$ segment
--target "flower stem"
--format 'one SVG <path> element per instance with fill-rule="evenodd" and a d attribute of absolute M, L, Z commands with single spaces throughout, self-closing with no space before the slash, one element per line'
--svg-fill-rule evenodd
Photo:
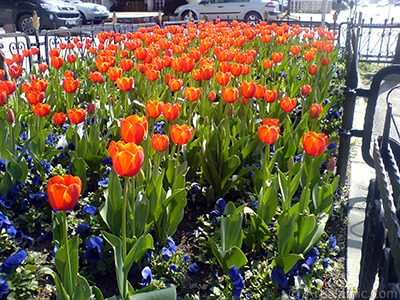
<path fill-rule="evenodd" d="M 72 277 L 72 271 L 70 254 L 69 250 L 68 239 L 68 232 L 67 227 L 68 229 L 67 220 L 66 211 L 62 210 L 63 218 L 63 232 L 64 244 L 66 256 L 66 265 L 68 269 L 67 278 L 67 290 L 70 297 L 72 297 L 74 292 L 74 289 Z"/>
<path fill-rule="evenodd" d="M 124 194 L 122 210 L 122 235 L 123 249 L 122 247 L 123 255 L 123 261 L 125 261 L 126 255 L 126 224 L 127 198 L 129 181 L 129 177 L 125 177 L 124 188 Z"/>

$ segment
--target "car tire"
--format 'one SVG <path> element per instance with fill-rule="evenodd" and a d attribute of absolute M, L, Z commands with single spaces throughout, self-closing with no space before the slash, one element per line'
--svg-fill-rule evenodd
<path fill-rule="evenodd" d="M 33 27 L 31 17 L 33 17 L 29 14 L 23 14 L 18 20 L 18 25 L 17 23 L 18 30 L 25 33 L 29 35 L 34 34 L 35 30 Z"/>
<path fill-rule="evenodd" d="M 87 23 L 86 17 L 85 16 L 83 12 L 79 11 L 82 22 L 80 23 L 83 25 Z"/>
<path fill-rule="evenodd" d="M 262 19 L 262 18 L 260 14 L 256 12 L 252 11 L 253 12 L 248 12 L 245 16 L 245 21 L 248 22 L 252 22 L 257 23 L 263 20 Z"/>
<path fill-rule="evenodd" d="M 197 20 L 197 16 L 196 15 L 193 11 L 186 11 L 182 13 L 182 20 L 186 21 L 190 21 L 189 17 L 190 13 L 191 12 L 192 12 L 192 16 L 193 20 Z"/>

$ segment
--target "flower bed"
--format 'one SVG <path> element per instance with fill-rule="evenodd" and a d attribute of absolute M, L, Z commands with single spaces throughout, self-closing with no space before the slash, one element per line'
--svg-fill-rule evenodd
<path fill-rule="evenodd" d="M 0 203 L 1 255 L 0 298 L 28 299 L 45 286 L 46 275 L 52 275 L 59 299 L 160 299 L 229 299 L 233 298 L 270 299 L 316 295 L 323 282 L 317 278 L 333 267 L 328 257 L 337 254 L 336 239 L 324 235 L 324 228 L 333 210 L 338 178 L 335 174 L 336 129 L 340 123 L 340 96 L 339 49 L 334 46 L 335 33 L 321 29 L 307 30 L 295 25 L 228 23 L 216 21 L 161 28 L 157 26 L 125 34 L 100 32 L 95 40 L 77 38 L 50 50 L 51 65 L 36 64 L 32 73 L 24 77 L 21 66 L 26 56 L 38 54 L 34 48 L 7 60 L 12 81 L 0 81 L 1 165 Z"/>

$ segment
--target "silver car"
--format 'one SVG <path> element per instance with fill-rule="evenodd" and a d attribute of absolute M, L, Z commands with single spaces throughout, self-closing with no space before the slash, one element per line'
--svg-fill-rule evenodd
<path fill-rule="evenodd" d="M 109 16 L 110 13 L 106 6 L 93 3 L 90 3 L 84 2 L 80 0 L 63 0 L 66 2 L 72 2 L 80 13 L 82 19 L 82 23 L 92 22 L 100 22 L 106 20 Z"/>
<path fill-rule="evenodd" d="M 209 20 L 221 19 L 222 20 L 242 20 L 250 22 L 256 22 L 264 20 L 275 20 L 281 13 L 279 10 L 279 3 L 274 1 L 264 0 L 201 0 L 200 2 L 183 5 L 176 9 L 174 15 L 175 16 L 183 20 L 189 20 L 191 18 L 195 20 L 204 19 L 205 14 Z"/>

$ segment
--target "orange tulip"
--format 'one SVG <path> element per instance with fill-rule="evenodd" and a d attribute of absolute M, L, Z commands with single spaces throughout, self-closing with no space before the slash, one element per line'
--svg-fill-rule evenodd
<path fill-rule="evenodd" d="M 122 78 L 118 78 L 116 79 L 118 88 L 122 91 L 130 91 L 128 90 L 132 89 L 133 83 L 133 78 L 123 77 Z"/>
<path fill-rule="evenodd" d="M 2 80 L 5 74 L 5 71 L 2 69 L 0 69 L 0 80 Z"/>
<path fill-rule="evenodd" d="M 35 105 L 39 103 L 42 103 L 44 99 L 45 95 L 45 93 L 43 92 L 38 92 L 40 93 L 30 90 L 26 95 L 28 101 L 31 105 Z"/>
<path fill-rule="evenodd" d="M 327 53 L 330 53 L 333 49 L 333 44 L 329 43 L 330 44 L 326 44 L 324 47 L 324 51 Z"/>
<path fill-rule="evenodd" d="M 121 176 L 133 177 L 138 173 L 143 163 L 144 159 L 144 151 L 142 147 L 137 145 L 132 142 L 125 143 L 122 141 L 117 141 L 119 142 L 112 141 L 109 146 L 108 150 L 110 155 L 112 159 L 114 169 L 117 174 Z"/>
<path fill-rule="evenodd" d="M 199 98 L 200 94 L 200 88 L 190 87 L 186 87 L 184 91 L 186 99 L 190 101 L 195 101 Z"/>
<path fill-rule="evenodd" d="M 148 50 L 145 48 L 137 48 L 134 53 L 135 58 L 139 60 L 144 60 L 146 59 L 148 54 Z"/>
<path fill-rule="evenodd" d="M 295 98 L 285 97 L 280 99 L 280 105 L 283 111 L 288 112 L 292 112 L 295 107 L 297 103 L 297 99 Z"/>
<path fill-rule="evenodd" d="M 67 56 L 67 62 L 70 63 L 74 63 L 76 60 L 76 56 L 75 54 L 71 54 Z"/>
<path fill-rule="evenodd" d="M 40 117 L 47 116 L 50 112 L 50 105 L 46 104 L 45 104 L 37 103 L 39 104 L 32 105 L 32 109 L 36 115 Z"/>
<path fill-rule="evenodd" d="M 251 70 L 251 66 L 247 64 L 246 64 L 244 65 L 243 66 L 242 73 L 240 74 L 245 75 L 249 74 L 250 70 Z"/>
<path fill-rule="evenodd" d="M 229 83 L 230 79 L 230 75 L 229 73 L 219 72 L 218 72 L 215 77 L 216 80 L 218 84 L 225 86 Z"/>
<path fill-rule="evenodd" d="M 14 65 L 12 66 L 8 69 L 9 73 L 12 78 L 19 78 L 22 74 L 23 69 L 21 65 Z"/>
<path fill-rule="evenodd" d="M 79 86 L 80 79 L 78 77 L 75 81 L 73 77 L 66 77 L 63 81 L 63 86 L 64 90 L 68 93 L 75 93 L 77 90 Z"/>
<path fill-rule="evenodd" d="M 33 91 L 38 92 L 45 92 L 47 88 L 48 84 L 48 83 L 46 79 L 38 80 L 40 79 L 35 79 L 30 83 L 30 87 Z"/>
<path fill-rule="evenodd" d="M 103 75 L 99 72 L 91 72 L 90 71 L 89 76 L 92 82 L 94 82 L 103 83 L 104 81 L 105 80 Z"/>
<path fill-rule="evenodd" d="M 64 76 L 67 77 L 72 77 L 73 79 L 74 75 L 74 72 L 69 70 L 67 70 L 64 72 Z"/>
<path fill-rule="evenodd" d="M 179 145 L 184 145 L 189 141 L 192 136 L 194 129 L 186 124 L 181 126 L 176 124 L 171 127 L 170 133 L 173 142 Z"/>
<path fill-rule="evenodd" d="M 172 79 L 176 79 L 178 78 L 174 75 L 167 74 L 165 77 L 165 81 L 168 86 L 169 84 L 169 83 Z"/>
<path fill-rule="evenodd" d="M 152 146 L 155 151 L 165 151 L 167 148 L 168 150 L 169 143 L 169 139 L 167 135 L 163 134 L 156 134 L 151 137 L 151 142 Z"/>
<path fill-rule="evenodd" d="M 242 74 L 243 66 L 242 64 L 238 64 L 232 63 L 231 66 L 231 74 L 235 76 L 240 76 Z"/>
<path fill-rule="evenodd" d="M 325 134 L 321 133 L 318 134 L 312 131 L 303 134 L 302 142 L 303 146 L 304 149 L 307 154 L 313 156 L 317 156 L 321 155 L 323 151 L 324 151 L 328 144 L 328 138 Z"/>
<path fill-rule="evenodd" d="M 261 142 L 268 144 L 273 144 L 277 139 L 279 135 L 280 130 L 278 126 L 273 124 L 270 125 L 266 124 L 264 126 L 264 122 L 263 120 L 263 125 L 260 125 L 258 129 L 258 135 Z"/>
<path fill-rule="evenodd" d="M 321 64 L 324 66 L 328 66 L 330 63 L 330 59 L 329 58 L 321 57 Z"/>
<path fill-rule="evenodd" d="M 257 98 L 264 98 L 265 93 L 266 89 L 266 87 L 260 84 L 257 84 L 256 86 L 256 90 L 254 94 L 254 97 Z"/>
<path fill-rule="evenodd" d="M 108 69 L 108 75 L 111 81 L 117 81 L 117 78 L 120 78 L 122 74 L 122 69 L 116 67 L 112 67 Z"/>
<path fill-rule="evenodd" d="M 98 71 L 102 73 L 104 73 L 108 71 L 110 67 L 110 63 L 106 62 L 96 62 L 96 66 Z"/>
<path fill-rule="evenodd" d="M 282 53 L 272 53 L 272 58 L 273 62 L 278 63 L 280 63 L 282 60 L 284 56 L 284 54 Z"/>
<path fill-rule="evenodd" d="M 309 68 L 309 72 L 311 75 L 315 75 L 318 71 L 318 66 L 316 65 L 310 65 Z"/>
<path fill-rule="evenodd" d="M 301 94 L 305 96 L 307 96 L 311 93 L 312 89 L 310 85 L 303 85 L 301 89 Z"/>
<path fill-rule="evenodd" d="M 223 100 L 229 103 L 235 103 L 239 96 L 239 91 L 237 88 L 233 87 L 228 87 L 230 88 L 224 87 L 223 86 L 222 95 Z"/>
<path fill-rule="evenodd" d="M 298 55 L 300 53 L 301 49 L 301 47 L 299 46 L 291 46 L 290 48 L 290 52 L 294 55 Z"/>
<path fill-rule="evenodd" d="M 178 91 L 182 88 L 183 82 L 183 81 L 179 79 L 171 79 L 169 82 L 169 87 L 172 88 L 170 89 L 174 91 Z"/>
<path fill-rule="evenodd" d="M 60 113 L 55 112 L 53 115 L 53 120 L 56 125 L 60 125 L 64 124 L 66 117 L 65 113 L 60 112 Z"/>
<path fill-rule="evenodd" d="M 169 120 L 175 120 L 178 116 L 181 110 L 181 108 L 180 104 L 176 103 L 173 105 L 169 104 L 171 103 L 165 103 L 163 107 L 163 113 L 165 118 Z"/>
<path fill-rule="evenodd" d="M 61 57 L 55 56 L 51 58 L 51 63 L 52 67 L 58 69 L 62 67 L 64 62 L 64 59 Z"/>
<path fill-rule="evenodd" d="M 130 116 L 125 119 L 122 119 L 120 127 L 121 135 L 125 142 L 128 143 L 132 142 L 138 145 L 139 144 L 141 143 L 144 137 L 147 133 L 148 127 L 148 121 L 146 116 L 140 117 L 139 116 L 135 114 Z"/>
<path fill-rule="evenodd" d="M 30 49 L 24 49 L 22 50 L 24 57 L 27 57 L 31 55 L 31 53 Z"/>
<path fill-rule="evenodd" d="M 273 61 L 266 59 L 264 61 L 263 59 L 263 64 L 264 68 L 267 68 L 268 69 L 272 67 L 273 65 Z"/>
<path fill-rule="evenodd" d="M 204 80 L 209 80 L 213 77 L 214 73 L 214 65 L 212 64 L 206 64 L 202 66 L 201 66 L 200 70 L 201 78 Z"/>
<path fill-rule="evenodd" d="M 275 90 L 266 90 L 264 94 L 264 99 L 269 103 L 273 103 L 277 100 L 278 94 L 279 93 Z"/>
<path fill-rule="evenodd" d="M 36 48 L 30 48 L 30 50 L 31 54 L 36 55 L 39 53 L 39 49 L 35 47 Z"/>
<path fill-rule="evenodd" d="M 69 175 L 65 175 L 64 177 L 59 176 L 55 176 L 51 178 L 47 185 L 47 190 L 49 202 L 52 208 L 56 210 L 62 210 L 67 211 L 73 209 L 77 202 L 81 193 L 82 183 L 80 178 L 76 176 Z"/>
<path fill-rule="evenodd" d="M 123 70 L 127 72 L 131 70 L 133 67 L 133 60 L 129 59 L 123 59 L 120 61 L 120 65 L 122 69 Z"/>
<path fill-rule="evenodd" d="M 149 117 L 152 118 L 156 118 L 160 116 L 161 114 L 164 103 L 161 101 L 155 100 L 153 101 L 149 100 L 146 105 L 146 111 Z"/>
<path fill-rule="evenodd" d="M 201 81 L 202 77 L 201 78 L 201 73 L 200 69 L 193 69 L 192 72 L 192 76 L 195 81 Z"/>
<path fill-rule="evenodd" d="M 304 56 L 304 58 L 308 61 L 309 61 L 313 60 L 315 53 L 311 51 L 305 51 Z"/>
<path fill-rule="evenodd" d="M 16 82 L 14 81 L 0 81 L 0 90 L 4 90 L 8 93 L 6 94 L 9 95 L 15 92 L 16 88 Z"/>
<path fill-rule="evenodd" d="M 310 116 L 311 118 L 315 118 L 315 119 L 319 118 L 320 113 L 322 112 L 323 108 L 321 104 L 313 103 L 310 109 Z"/>
<path fill-rule="evenodd" d="M 208 101 L 213 102 L 216 100 L 216 92 L 214 91 L 210 91 L 208 95 Z"/>
<path fill-rule="evenodd" d="M 148 80 L 153 81 L 157 80 L 159 78 L 160 72 L 160 71 L 153 69 L 149 69 L 145 71 L 145 74 Z"/>
<path fill-rule="evenodd" d="M 86 110 L 82 109 L 84 108 L 78 109 L 74 108 L 71 110 L 72 109 L 68 109 L 68 117 L 72 124 L 78 124 L 84 122 L 86 115 Z"/>
<path fill-rule="evenodd" d="M 185 57 L 180 60 L 180 63 L 181 71 L 185 73 L 188 73 L 192 71 L 194 67 L 195 61 L 193 58 L 189 57 Z"/>
<path fill-rule="evenodd" d="M 231 64 L 233 63 L 229 62 L 221 62 L 219 63 L 219 67 L 221 71 L 221 72 L 225 73 L 229 73 L 231 70 Z"/>
<path fill-rule="evenodd" d="M 44 64 L 39 64 L 38 66 L 39 72 L 43 73 L 44 72 L 47 70 L 48 66 Z"/>
<path fill-rule="evenodd" d="M 256 91 L 257 87 L 256 83 L 252 81 L 251 82 L 243 81 L 240 86 L 241 93 L 243 97 L 248 98 L 252 98 L 254 95 Z"/>
<path fill-rule="evenodd" d="M 19 53 L 15 54 L 14 55 L 13 53 L 12 58 L 13 56 L 12 61 L 18 64 L 21 64 L 22 63 L 24 59 L 24 55 Z"/>

